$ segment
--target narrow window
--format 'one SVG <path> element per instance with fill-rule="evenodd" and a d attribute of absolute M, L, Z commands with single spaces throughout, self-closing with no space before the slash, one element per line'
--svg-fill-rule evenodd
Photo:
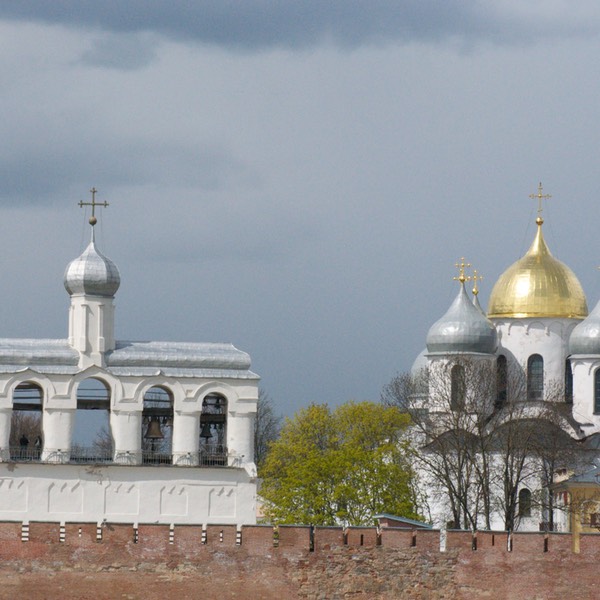
<path fill-rule="evenodd" d="M 518 512 L 520 517 L 531 517 L 531 492 L 526 488 L 522 488 L 519 493 L 518 506 Z"/>
<path fill-rule="evenodd" d="M 464 367 L 458 365 L 452 366 L 451 375 L 451 410 L 459 410 L 464 408 L 465 396 Z"/>
<path fill-rule="evenodd" d="M 496 408 L 502 408 L 506 402 L 507 398 L 507 360 L 504 355 L 500 355 L 497 360 L 497 389 Z"/>
<path fill-rule="evenodd" d="M 571 364 L 569 359 L 567 359 L 565 365 L 565 402 L 568 404 L 573 404 L 573 378 Z"/>
<path fill-rule="evenodd" d="M 594 376 L 594 413 L 600 413 L 600 369 L 596 369 Z"/>
<path fill-rule="evenodd" d="M 528 358 L 527 373 L 527 394 L 528 400 L 542 400 L 543 398 L 544 377 L 543 366 L 543 359 L 539 354 L 534 354 Z"/>

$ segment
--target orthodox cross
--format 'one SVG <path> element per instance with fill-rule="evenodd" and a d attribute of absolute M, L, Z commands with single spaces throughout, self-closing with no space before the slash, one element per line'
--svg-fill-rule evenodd
<path fill-rule="evenodd" d="M 543 192 L 542 184 L 540 181 L 538 188 L 538 194 L 531 194 L 528 196 L 532 199 L 538 199 L 538 215 L 536 219 L 536 223 L 541 224 L 544 222 L 541 216 L 542 210 L 542 200 L 551 198 L 552 196 L 549 194 L 544 195 Z"/>
<path fill-rule="evenodd" d="M 457 280 L 462 283 L 471 279 L 471 277 L 465 276 L 465 268 L 471 267 L 471 263 L 465 263 L 465 258 L 461 256 L 460 263 L 455 263 L 455 267 L 459 269 L 459 276 L 452 279 Z"/>
<path fill-rule="evenodd" d="M 90 191 L 92 195 L 92 202 L 86 202 L 80 201 L 79 204 L 80 207 L 87 206 L 92 206 L 92 214 L 90 218 L 89 217 L 89 222 L 92 227 L 97 223 L 97 219 L 95 215 L 95 210 L 96 206 L 108 207 L 110 203 L 106 202 L 95 202 L 95 196 L 97 191 L 94 186 Z"/>
<path fill-rule="evenodd" d="M 479 291 L 477 282 L 483 280 L 483 276 L 482 275 L 478 275 L 478 271 L 474 269 L 471 279 L 474 281 L 472 293 L 473 291 L 473 295 L 477 296 Z"/>

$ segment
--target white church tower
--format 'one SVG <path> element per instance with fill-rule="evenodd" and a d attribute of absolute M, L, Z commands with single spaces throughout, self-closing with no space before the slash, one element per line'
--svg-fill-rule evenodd
<path fill-rule="evenodd" d="M 95 213 L 95 207 L 99 204 L 95 202 L 96 189 L 92 188 L 92 203 L 80 202 L 80 206 L 91 205 L 92 215 L 89 220 L 91 227 L 91 241 L 81 256 L 71 262 L 67 267 L 64 278 L 64 285 L 71 298 L 68 343 L 80 353 L 80 367 L 84 368 L 93 365 L 104 367 L 104 359 L 106 352 L 115 350 L 114 327 L 114 297 L 120 285 L 120 274 L 115 264 L 97 250 L 94 225 L 98 222 Z M 101 206 L 109 206 L 105 201 Z"/>
<path fill-rule="evenodd" d="M 100 522 L 191 524 L 221 523 L 244 524 L 256 522 L 256 468 L 254 462 L 254 424 L 258 395 L 258 376 L 250 371 L 250 356 L 227 343 L 140 342 L 116 340 L 114 297 L 121 283 L 118 267 L 98 250 L 95 240 L 96 208 L 109 204 L 96 202 L 96 189 L 92 189 L 92 201 L 79 206 L 91 206 L 91 241 L 82 254 L 67 266 L 63 281 L 70 298 L 67 340 L 0 338 L 0 519 L 9 521 Z M 77 415 L 91 411 L 107 415 L 108 430 L 104 439 L 75 443 L 73 436 Z M 40 434 L 30 440 L 22 427 L 26 418 L 32 419 Z"/>

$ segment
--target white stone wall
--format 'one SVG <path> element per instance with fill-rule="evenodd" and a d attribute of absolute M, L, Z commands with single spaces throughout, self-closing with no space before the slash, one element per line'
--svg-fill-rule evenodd
<path fill-rule="evenodd" d="M 520 319 L 492 319 L 499 333 L 499 348 L 496 354 L 504 354 L 507 358 L 509 369 L 516 368 L 526 369 L 529 357 L 534 354 L 538 354 L 542 356 L 544 363 L 544 390 L 549 391 L 564 391 L 565 367 L 568 351 L 568 341 L 573 328 L 582 320 L 553 318 L 533 319 L 522 318 Z"/>
<path fill-rule="evenodd" d="M 0 520 L 9 521 L 97 522 L 183 524 L 254 524 L 256 520 L 256 484 L 244 469 L 224 468 L 142 467 L 22 463 L 12 464 L 0 464 Z"/>
<path fill-rule="evenodd" d="M 581 356 L 571 357 L 571 362 L 573 374 L 573 416 L 582 424 L 586 436 L 600 431 L 600 414 L 594 413 L 595 395 L 594 380 L 596 371 L 600 366 L 600 356 Z"/>

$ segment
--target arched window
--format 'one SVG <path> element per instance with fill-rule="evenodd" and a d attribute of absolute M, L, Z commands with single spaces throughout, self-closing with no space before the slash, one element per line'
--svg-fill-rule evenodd
<path fill-rule="evenodd" d="M 110 400 L 111 396 L 109 387 L 104 381 L 94 378 L 89 378 L 80 382 L 77 389 L 77 407 L 72 439 L 71 454 L 71 460 L 79 462 L 104 462 L 112 460 L 113 444 L 110 428 Z"/>
<path fill-rule="evenodd" d="M 227 400 L 223 395 L 212 393 L 203 398 L 200 426 L 200 464 L 217 465 L 227 465 L 226 429 L 227 423 Z"/>
<path fill-rule="evenodd" d="M 600 368 L 595 371 L 594 378 L 594 413 L 599 415 L 600 411 Z"/>
<path fill-rule="evenodd" d="M 159 463 L 170 464 L 172 460 L 173 401 L 170 391 L 162 387 L 154 386 L 144 393 L 142 420 L 142 455 L 144 463 Z"/>
<path fill-rule="evenodd" d="M 519 491 L 518 502 L 518 513 L 520 517 L 531 517 L 531 494 L 530 489 L 524 488 Z"/>
<path fill-rule="evenodd" d="M 465 392 L 466 388 L 465 383 L 464 368 L 460 365 L 453 365 L 451 372 L 451 410 L 459 410 L 464 408 L 465 400 Z"/>
<path fill-rule="evenodd" d="M 506 402 L 507 398 L 507 360 L 504 355 L 500 355 L 497 360 L 497 395 L 495 404 L 496 408 L 502 408 Z"/>
<path fill-rule="evenodd" d="M 24 382 L 16 387 L 13 394 L 13 407 L 9 442 L 11 458 L 16 459 L 24 459 L 31 460 L 40 458 L 42 447 L 42 400 L 43 396 L 42 389 L 34 383 Z"/>
<path fill-rule="evenodd" d="M 573 404 L 573 378 L 571 364 L 568 358 L 565 363 L 565 402 L 568 404 Z"/>
<path fill-rule="evenodd" d="M 538 354 L 534 354 L 529 357 L 527 365 L 527 396 L 528 400 L 543 400 L 544 384 L 544 377 L 543 358 Z"/>

